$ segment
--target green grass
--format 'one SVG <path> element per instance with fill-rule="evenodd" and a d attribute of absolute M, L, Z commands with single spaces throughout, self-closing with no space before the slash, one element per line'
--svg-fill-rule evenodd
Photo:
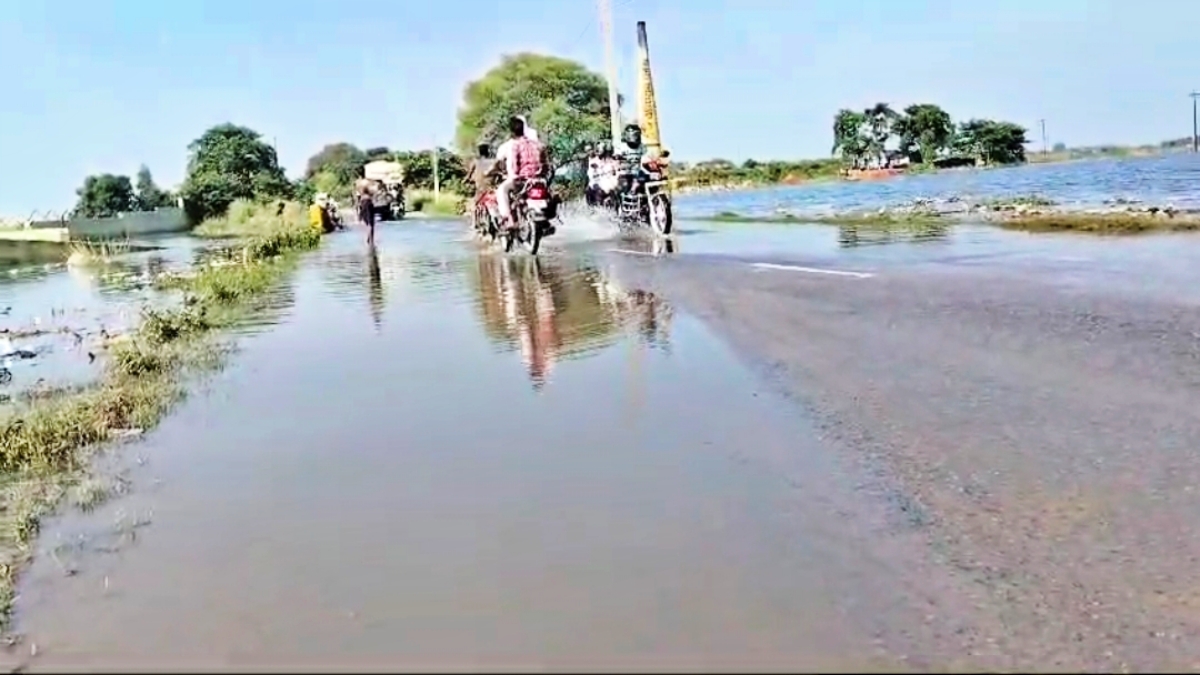
<path fill-rule="evenodd" d="M 408 209 L 412 212 L 419 212 L 432 217 L 458 217 L 461 212 L 461 207 L 465 200 L 464 196 L 442 190 L 436 198 L 432 190 L 414 189 L 407 191 L 405 195 Z"/>
<path fill-rule="evenodd" d="M 36 396 L 19 397 L 18 407 L 0 418 L 0 624 L 7 625 L 11 610 L 17 572 L 30 557 L 40 518 L 50 511 L 73 489 L 84 496 L 75 502 L 94 506 L 104 495 L 87 471 L 92 453 L 103 444 L 154 427 L 185 393 L 181 383 L 190 374 L 210 369 L 220 362 L 221 344 L 213 339 L 214 331 L 257 309 L 264 293 L 283 280 L 295 263 L 291 253 L 316 247 L 322 236 L 306 227 L 278 227 L 269 233 L 257 236 L 227 249 L 222 257 L 188 273 L 160 278 L 159 287 L 182 291 L 183 302 L 174 309 L 144 310 L 139 328 L 110 344 L 101 379 L 90 387 L 50 390 Z"/>
<path fill-rule="evenodd" d="M 990 221 L 1003 228 L 1030 232 L 1072 232 L 1107 235 L 1125 235 L 1158 232 L 1185 232 L 1200 231 L 1200 218 L 1193 215 L 1177 215 L 1173 217 L 1139 213 L 1064 213 L 1023 214 Z"/>
<path fill-rule="evenodd" d="M 100 240 L 96 241 L 82 240 L 74 240 L 67 244 L 68 255 L 67 264 L 81 266 L 98 266 L 107 264 L 117 257 L 128 253 L 131 249 L 131 243 L 127 240 Z"/>
<path fill-rule="evenodd" d="M 288 231 L 307 227 L 307 207 L 297 202 L 286 202 L 282 215 L 277 215 L 278 203 L 259 203 L 247 200 L 238 200 L 231 204 L 225 216 L 207 219 L 194 228 L 193 233 L 198 236 L 211 238 L 264 237 L 282 230 Z"/>

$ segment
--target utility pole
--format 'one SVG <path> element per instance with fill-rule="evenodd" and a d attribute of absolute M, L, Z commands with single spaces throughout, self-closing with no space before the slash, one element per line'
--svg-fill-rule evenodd
<path fill-rule="evenodd" d="M 1042 154 L 1044 156 L 1048 154 L 1048 141 L 1046 132 L 1046 128 L 1045 119 L 1041 119 L 1040 124 L 1042 140 L 1043 148 Z"/>
<path fill-rule="evenodd" d="M 611 0 L 598 0 L 601 27 L 604 43 L 606 72 L 608 83 L 608 87 L 612 144 L 614 148 L 619 145 L 621 134 L 621 124 L 619 104 L 619 96 L 617 88 L 617 75 L 613 40 Z"/>
<path fill-rule="evenodd" d="M 439 151 L 436 140 L 433 142 L 432 159 L 432 165 L 434 193 L 435 202 L 440 199 Z"/>
<path fill-rule="evenodd" d="M 1200 92 L 1193 91 L 1190 95 L 1193 102 L 1193 153 L 1200 152 L 1200 128 L 1198 128 L 1197 105 L 1197 98 L 1200 98 Z"/>

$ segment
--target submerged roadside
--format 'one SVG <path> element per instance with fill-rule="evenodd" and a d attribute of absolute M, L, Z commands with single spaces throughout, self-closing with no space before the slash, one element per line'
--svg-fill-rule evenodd
<path fill-rule="evenodd" d="M 221 332 L 260 308 L 269 291 L 283 282 L 294 264 L 294 253 L 318 246 L 321 236 L 303 225 L 303 220 L 284 218 L 258 230 L 256 234 L 220 248 L 184 272 L 160 272 L 150 283 L 176 300 L 142 308 L 138 324 L 121 335 L 107 336 L 93 357 L 102 362 L 99 378 L 90 384 L 40 389 L 23 396 L 0 417 L 0 625 L 7 629 L 12 608 L 16 578 L 30 557 L 41 518 L 65 500 L 87 510 L 123 488 L 120 478 L 92 472 L 91 461 L 104 445 L 137 436 L 157 424 L 184 394 L 186 379 L 217 366 L 228 344 L 220 339 Z"/>

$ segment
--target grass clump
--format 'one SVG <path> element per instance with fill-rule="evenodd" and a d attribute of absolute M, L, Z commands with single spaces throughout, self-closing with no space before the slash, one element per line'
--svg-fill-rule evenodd
<path fill-rule="evenodd" d="M 159 286 L 184 290 L 183 304 L 171 309 L 144 309 L 139 328 L 110 343 L 101 379 L 90 387 L 49 390 L 43 395 L 22 397 L 16 409 L 0 418 L 0 628 L 8 622 L 17 571 L 28 559 L 40 517 L 53 508 L 73 486 L 85 482 L 92 447 L 152 428 L 185 393 L 180 383 L 187 373 L 213 366 L 220 348 L 209 338 L 215 330 L 240 315 L 255 310 L 258 298 L 280 281 L 291 267 L 291 253 L 316 247 L 321 237 L 302 225 L 298 228 L 278 227 L 226 250 L 217 264 L 205 264 L 193 273 L 163 278 Z"/>
<path fill-rule="evenodd" d="M 415 189 L 407 191 L 406 196 L 407 205 L 410 211 L 417 212 L 434 217 L 457 217 L 460 213 L 466 198 L 461 195 L 445 191 L 435 196 L 433 190 Z"/>
<path fill-rule="evenodd" d="M 249 200 L 237 200 L 230 205 L 225 215 L 221 217 L 207 219 L 194 228 L 193 235 L 210 238 L 229 238 L 263 236 L 278 232 L 307 228 L 307 215 L 305 206 L 297 202 L 283 202 L 280 212 L 280 202 L 261 203 Z"/>
<path fill-rule="evenodd" d="M 815 224 L 850 226 L 896 228 L 940 222 L 943 217 L 935 212 L 919 211 L 897 211 L 802 215 L 790 214 L 781 214 L 766 216 L 749 216 L 728 211 L 723 211 L 707 219 L 712 222 L 737 223 Z"/>
<path fill-rule="evenodd" d="M 1170 216 L 1160 213 L 1107 213 L 1062 212 L 1056 213 L 1021 214 L 997 220 L 996 224 L 1004 228 L 1032 232 L 1073 232 L 1097 234 L 1122 235 L 1155 232 L 1188 232 L 1200 230 L 1200 218 L 1194 215 L 1180 215 Z"/>
<path fill-rule="evenodd" d="M 131 245 L 128 240 L 73 240 L 68 245 L 68 256 L 67 261 L 68 265 L 87 266 L 98 266 L 110 263 L 113 259 L 130 251 Z"/>
<path fill-rule="evenodd" d="M 986 199 L 979 203 L 979 206 L 995 210 L 1012 209 L 1020 207 L 1051 207 L 1058 204 L 1054 201 L 1041 195 L 1033 194 L 1005 197 Z"/>

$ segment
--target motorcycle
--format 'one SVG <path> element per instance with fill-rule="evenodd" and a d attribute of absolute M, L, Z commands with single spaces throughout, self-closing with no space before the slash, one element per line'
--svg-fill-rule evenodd
<path fill-rule="evenodd" d="M 373 201 L 376 219 L 380 221 L 396 221 L 403 220 L 406 214 L 406 205 L 403 187 L 397 184 L 381 185 L 375 194 Z"/>
<path fill-rule="evenodd" d="M 670 196 L 667 190 L 667 182 L 660 166 L 652 164 L 645 167 L 639 174 L 628 176 L 626 180 L 628 188 L 621 193 L 618 213 L 620 223 L 624 226 L 645 226 L 651 228 L 661 235 L 670 235 L 673 225 L 673 216 Z"/>
<path fill-rule="evenodd" d="M 499 236 L 500 232 L 498 224 L 498 207 L 495 192 L 490 190 L 474 202 L 473 225 L 476 235 L 482 238 L 488 238 L 494 243 Z"/>
<path fill-rule="evenodd" d="M 542 239 L 556 231 L 551 222 L 556 216 L 557 206 L 546 180 L 536 178 L 527 180 L 517 187 L 512 204 L 514 226 L 507 229 L 505 233 L 505 251 L 510 252 L 518 244 L 532 255 L 537 255 Z"/>
<path fill-rule="evenodd" d="M 600 209 L 611 214 L 618 215 L 620 202 L 619 197 L 619 181 L 616 175 L 602 177 L 597 186 L 596 196 L 597 202 L 594 206 Z"/>

